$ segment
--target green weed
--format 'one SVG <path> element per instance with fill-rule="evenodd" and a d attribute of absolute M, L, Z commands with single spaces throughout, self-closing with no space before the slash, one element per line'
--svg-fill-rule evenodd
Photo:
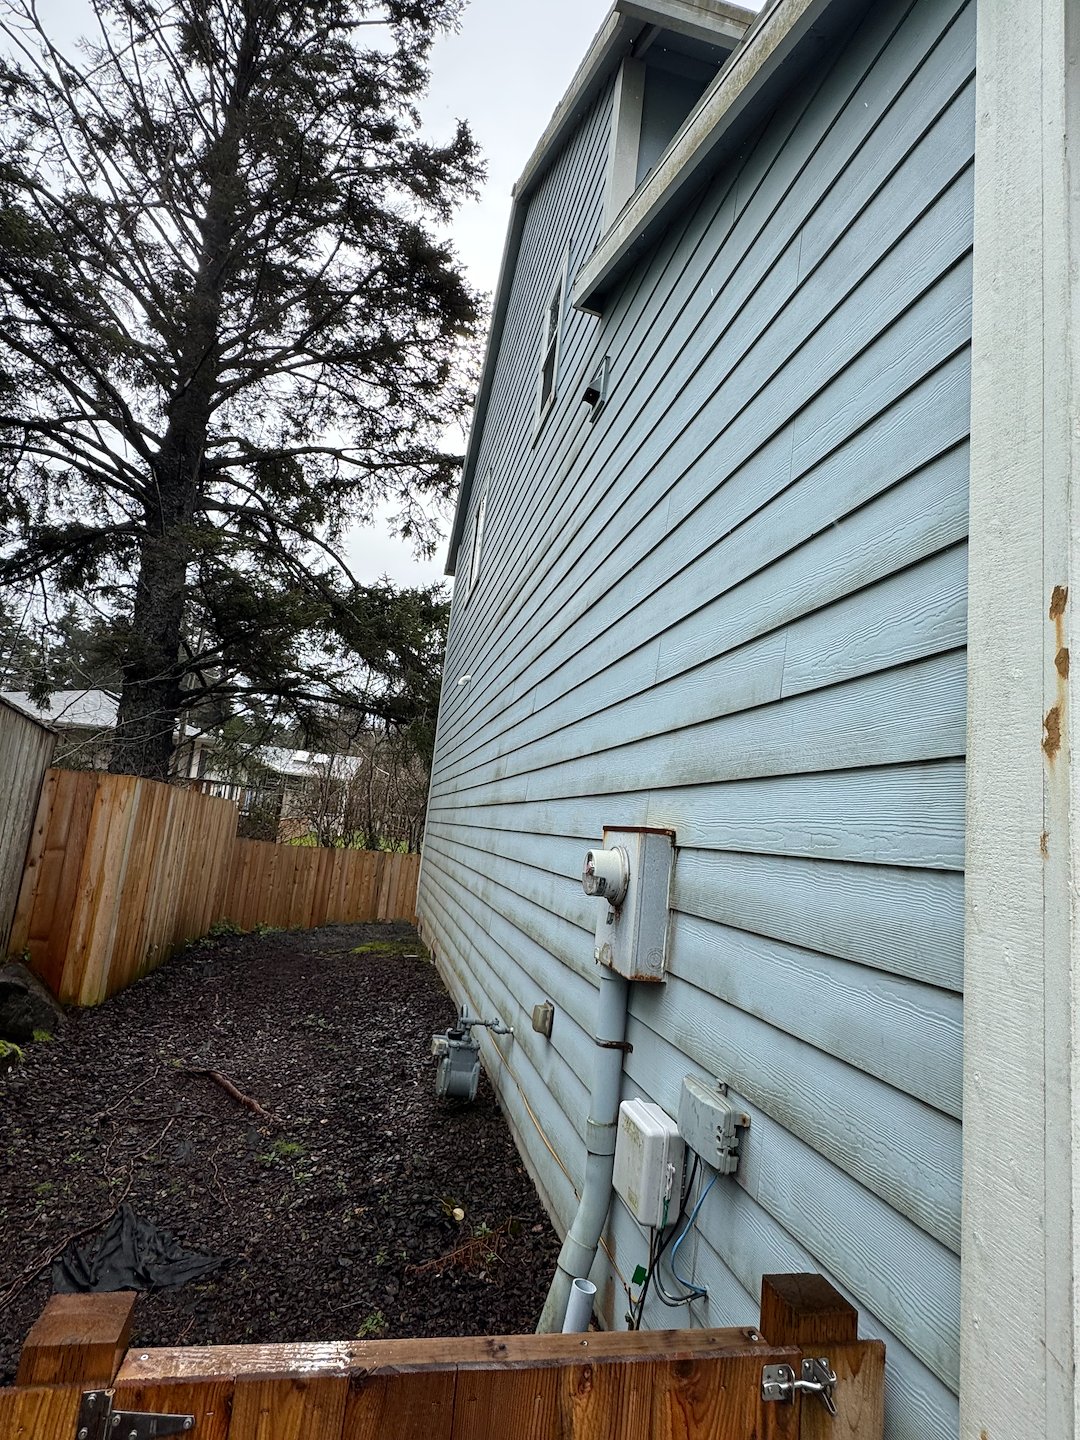
<path fill-rule="evenodd" d="M 375 1310 L 362 1318 L 355 1337 L 360 1340 L 378 1337 L 385 1333 L 387 1326 L 386 1318 L 380 1310 Z"/>

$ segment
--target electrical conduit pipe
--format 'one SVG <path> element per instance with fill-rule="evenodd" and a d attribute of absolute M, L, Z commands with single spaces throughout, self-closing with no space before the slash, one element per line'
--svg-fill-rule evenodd
<path fill-rule="evenodd" d="M 588 1280 L 579 1277 L 573 1280 L 561 1333 L 578 1333 L 588 1330 L 591 1318 L 596 1291 L 596 1286 Z"/>
<path fill-rule="evenodd" d="M 621 1092 L 629 981 L 601 965 L 595 1043 L 597 1047 L 586 1133 L 587 1151 L 584 1182 L 576 1215 L 563 1243 L 556 1269 L 537 1327 L 537 1333 L 561 1332 L 575 1278 L 589 1276 L 611 1202 L 615 1144 Z"/>

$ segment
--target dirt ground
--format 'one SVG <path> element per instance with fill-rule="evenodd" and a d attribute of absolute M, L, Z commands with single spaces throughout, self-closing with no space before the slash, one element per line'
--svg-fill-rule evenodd
<path fill-rule="evenodd" d="M 22 1284 L 73 1231 L 102 1226 L 122 1199 L 199 1253 L 228 1257 L 224 1268 L 196 1283 L 139 1297 L 132 1344 L 156 1345 L 524 1332 L 534 1327 L 559 1248 L 485 1080 L 474 1106 L 436 1100 L 429 1035 L 453 1022 L 454 1008 L 411 928 L 398 925 L 356 925 L 206 940 L 100 1008 L 72 1012 L 56 1039 L 27 1047 L 26 1062 L 0 1079 L 0 1384 L 11 1383 L 21 1342 L 50 1294 L 49 1270 Z M 260 1121 L 212 1079 L 181 1067 L 215 1068 L 282 1122 Z"/>

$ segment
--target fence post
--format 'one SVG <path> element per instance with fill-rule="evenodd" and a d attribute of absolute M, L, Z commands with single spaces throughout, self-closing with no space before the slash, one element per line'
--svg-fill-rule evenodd
<path fill-rule="evenodd" d="M 884 1432 L 884 1345 L 879 1341 L 857 1341 L 858 1311 L 822 1276 L 818 1274 L 763 1275 L 761 1284 L 760 1332 L 772 1346 L 799 1346 L 807 1357 L 820 1355 L 828 1360 L 838 1378 L 834 1398 L 838 1414 L 834 1418 L 817 1398 L 810 1394 L 802 1398 L 800 1440 L 880 1440 Z"/>
<path fill-rule="evenodd" d="M 21 1351 L 16 1380 L 18 1387 L 81 1383 L 91 1387 L 111 1384 L 123 1360 L 130 1338 L 136 1293 L 131 1290 L 106 1294 L 87 1295 L 77 1294 L 52 1296 L 32 1328 Z"/>

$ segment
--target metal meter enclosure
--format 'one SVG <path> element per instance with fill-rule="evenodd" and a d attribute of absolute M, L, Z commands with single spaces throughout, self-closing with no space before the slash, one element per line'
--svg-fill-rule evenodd
<path fill-rule="evenodd" d="M 674 854 L 674 833 L 666 829 L 604 829 L 604 848 L 587 853 L 583 875 L 584 891 L 601 899 L 596 927 L 594 959 L 630 980 L 661 982 L 665 977 L 670 888 Z"/>
<path fill-rule="evenodd" d="M 659 1228 L 674 1219 L 679 1212 L 683 1177 L 684 1145 L 675 1121 L 654 1103 L 636 1099 L 620 1104 L 613 1172 L 613 1186 L 640 1225 Z"/>
<path fill-rule="evenodd" d="M 480 1070 L 479 1046 L 469 1034 L 449 1032 L 445 1034 L 437 1034 L 432 1037 L 432 1055 L 438 1062 L 436 1072 L 436 1093 L 441 1098 L 465 1099 L 470 1102 L 476 1099 Z"/>

